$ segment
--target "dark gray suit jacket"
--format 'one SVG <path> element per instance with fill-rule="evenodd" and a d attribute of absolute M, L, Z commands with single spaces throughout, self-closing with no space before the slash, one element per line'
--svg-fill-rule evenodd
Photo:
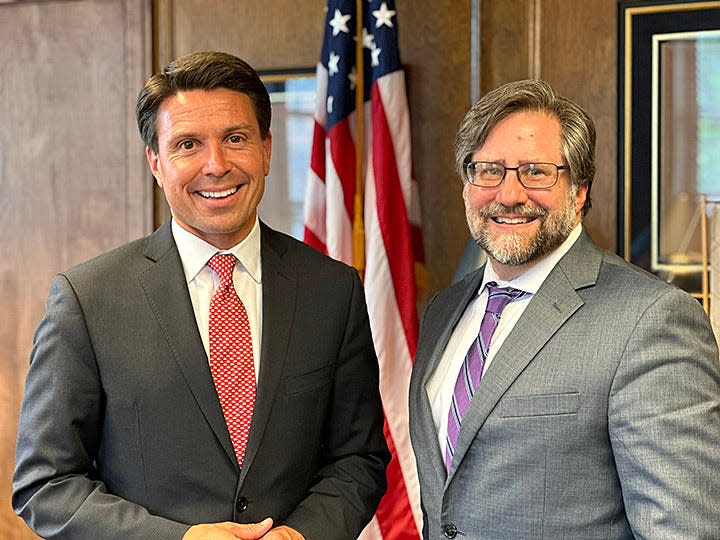
<path fill-rule="evenodd" d="M 446 538 L 445 533 L 467 539 L 700 539 L 720 539 L 720 364 L 712 330 L 698 302 L 685 293 L 598 249 L 585 232 L 545 280 L 491 363 L 463 421 L 451 469 L 445 472 L 425 386 L 439 361 L 454 328 L 469 302 L 475 297 L 484 272 L 482 268 L 434 298 L 424 314 L 410 389 L 410 429 L 418 465 L 426 540 Z"/>
<path fill-rule="evenodd" d="M 52 285 L 45 316 L 36 332 L 20 419 L 13 501 L 16 510 L 38 534 L 50 538 L 89 539 L 174 539 L 182 537 L 189 524 L 230 520 L 254 522 L 269 516 L 298 530 L 309 539 L 354 539 L 371 517 L 385 489 L 385 467 L 389 457 L 382 432 L 383 420 L 378 389 L 378 371 L 361 284 L 355 271 L 282 234 L 261 225 L 261 251 L 263 274 L 263 337 L 256 404 L 243 469 L 238 468 L 194 315 L 178 252 L 168 223 L 149 237 L 133 242 L 57 276 Z"/>

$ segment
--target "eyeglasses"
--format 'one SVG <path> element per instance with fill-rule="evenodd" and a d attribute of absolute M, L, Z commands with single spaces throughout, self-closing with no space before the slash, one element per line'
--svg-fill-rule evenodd
<path fill-rule="evenodd" d="M 473 185 L 480 187 L 497 187 L 502 183 L 508 171 L 516 171 L 520 183 L 527 189 L 537 189 L 550 188 L 556 184 L 560 170 L 568 170 L 569 166 L 550 163 L 527 163 L 521 164 L 517 167 L 508 167 L 499 163 L 482 161 L 471 161 L 465 166 L 466 180 Z"/>

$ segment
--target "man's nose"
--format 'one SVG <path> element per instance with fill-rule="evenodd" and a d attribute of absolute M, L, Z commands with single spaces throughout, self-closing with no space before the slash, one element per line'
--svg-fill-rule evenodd
<path fill-rule="evenodd" d="M 525 203 L 528 199 L 526 189 L 519 180 L 518 171 L 514 170 L 507 170 L 504 179 L 498 188 L 498 191 L 496 195 L 496 201 L 508 207 L 512 207 L 516 205 Z"/>
<path fill-rule="evenodd" d="M 210 145 L 209 144 L 203 171 L 205 175 L 220 177 L 224 176 L 231 169 L 231 165 L 226 153 L 226 150 L 221 143 L 215 143 Z"/>

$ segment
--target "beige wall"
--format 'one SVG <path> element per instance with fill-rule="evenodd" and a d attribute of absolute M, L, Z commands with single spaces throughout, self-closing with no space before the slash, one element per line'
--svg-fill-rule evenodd
<path fill-rule="evenodd" d="M 154 42 L 156 65 L 191 50 L 220 49 L 239 54 L 260 70 L 315 66 L 320 50 L 325 0 L 155 0 L 50 0 L 43 2 L 0 2 L 0 179 L 3 191 L 0 207 L 0 299 L 6 314 L 0 336 L 0 538 L 12 540 L 33 537 L 11 512 L 9 500 L 17 415 L 33 330 L 40 319 L 51 276 L 58 271 L 153 229 L 153 194 L 132 112 L 137 91 L 150 73 Z M 599 128 L 598 177 L 594 191 L 594 207 L 587 222 L 600 244 L 614 249 L 615 229 L 616 1 L 608 0 L 485 0 L 482 4 L 482 86 L 484 90 L 511 79 L 539 75 L 585 106 L 595 117 Z M 453 171 L 452 142 L 457 125 L 470 104 L 470 0 L 398 0 L 401 55 L 406 66 L 411 115 L 415 173 L 420 184 L 429 288 L 428 296 L 449 284 L 467 238 L 461 199 L 461 185 Z"/>

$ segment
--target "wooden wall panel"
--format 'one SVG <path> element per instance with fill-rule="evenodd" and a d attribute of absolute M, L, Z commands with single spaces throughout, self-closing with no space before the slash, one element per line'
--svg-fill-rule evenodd
<path fill-rule="evenodd" d="M 0 539 L 18 539 L 34 537 L 11 511 L 10 498 L 18 412 L 33 334 L 41 316 L 51 277 L 58 271 L 151 231 L 151 185 L 133 115 L 135 96 L 150 71 L 150 4 L 142 0 L 71 1 L 0 3 L 0 184 L 3 193 L 0 202 L 0 304 L 5 315 L 0 333 Z"/>
<path fill-rule="evenodd" d="M 601 246 L 614 251 L 616 247 L 617 207 L 617 89 L 617 31 L 616 0 L 584 0 L 580 6 L 572 0 L 541 0 L 540 76 L 550 82 L 559 92 L 576 101 L 588 111 L 595 121 L 597 132 L 596 158 L 597 170 L 592 192 L 593 207 L 588 214 L 585 221 L 593 237 Z"/>
<path fill-rule="evenodd" d="M 471 19 L 470 2 L 459 2 L 455 0 L 433 0 L 424 3 L 421 10 L 416 0 L 397 0 L 396 5 L 399 15 L 400 52 L 406 71 L 411 124 L 415 176 L 419 184 L 423 224 L 423 234 L 429 282 L 428 292 L 420 302 L 421 306 L 436 292 L 450 285 L 468 237 L 468 232 L 462 199 L 462 183 L 455 173 L 453 143 L 458 124 L 470 107 L 470 37 Z"/>
<path fill-rule="evenodd" d="M 533 77 L 531 60 L 534 54 L 533 26 L 534 22 L 533 14 L 534 0 L 483 0 L 481 5 L 481 90 L 483 94 L 506 82 Z"/>
<path fill-rule="evenodd" d="M 326 0 L 273 0 L 255 1 L 219 0 L 159 0 L 159 31 L 171 30 L 172 40 L 163 35 L 162 41 L 170 46 L 163 52 L 159 60 L 162 66 L 174 58 L 194 51 L 211 50 L 221 50 L 235 54 L 246 60 L 257 70 L 281 69 L 291 67 L 316 67 L 322 43 L 322 28 L 324 23 Z"/>

